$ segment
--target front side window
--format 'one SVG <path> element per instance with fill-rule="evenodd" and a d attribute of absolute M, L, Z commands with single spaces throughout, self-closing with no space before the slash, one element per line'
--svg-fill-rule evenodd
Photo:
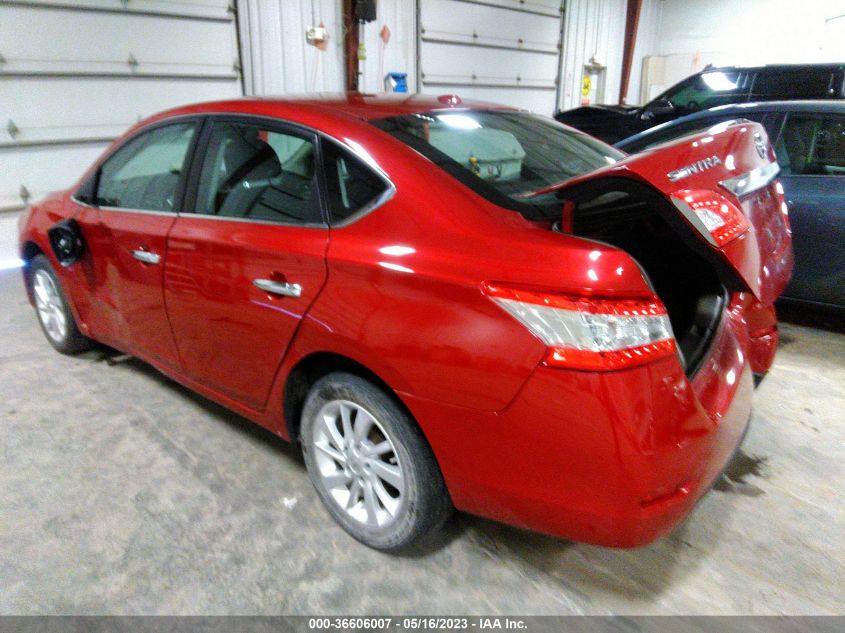
<path fill-rule="evenodd" d="M 665 93 L 660 97 L 670 100 L 678 115 L 682 116 L 697 111 L 731 103 L 745 101 L 748 93 L 746 82 L 746 76 L 742 73 L 730 71 L 709 71 L 693 77 Z"/>
<path fill-rule="evenodd" d="M 162 126 L 141 134 L 131 139 L 106 160 L 100 169 L 97 181 L 96 203 L 101 206 L 129 209 L 157 211 L 175 211 L 177 194 L 188 150 L 197 126 L 195 121 Z"/>
<path fill-rule="evenodd" d="M 523 112 L 467 110 L 401 115 L 371 122 L 421 153 L 441 168 L 493 203 L 522 212 L 530 217 L 543 217 L 560 211 L 560 203 L 553 194 L 532 197 L 533 192 L 614 163 L 625 154 L 585 134 L 571 130 L 551 119 Z"/>
<path fill-rule="evenodd" d="M 204 215 L 297 224 L 319 223 L 321 219 L 319 198 L 315 169 L 314 145 L 311 139 L 294 133 L 280 131 L 257 124 L 219 121 L 213 125 L 201 171 L 196 212 Z"/>
<path fill-rule="evenodd" d="M 327 141 L 322 144 L 328 194 L 328 206 L 331 219 L 333 223 L 341 222 L 358 212 L 370 207 L 388 190 L 389 185 L 358 158 L 350 152 L 333 142 Z"/>
<path fill-rule="evenodd" d="M 845 117 L 832 115 L 825 116 L 796 114 L 790 114 L 775 147 L 775 152 L 784 175 L 814 175 L 845 176 Z"/>

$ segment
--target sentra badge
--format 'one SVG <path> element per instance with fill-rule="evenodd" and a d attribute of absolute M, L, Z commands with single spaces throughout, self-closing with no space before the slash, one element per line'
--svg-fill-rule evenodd
<path fill-rule="evenodd" d="M 722 164 L 722 162 L 719 157 L 713 155 L 713 156 L 706 158 L 672 171 L 666 174 L 670 181 L 674 182 L 695 174 Z"/>

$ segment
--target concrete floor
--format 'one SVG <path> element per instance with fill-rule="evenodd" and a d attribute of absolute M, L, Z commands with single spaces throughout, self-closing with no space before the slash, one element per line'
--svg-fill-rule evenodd
<path fill-rule="evenodd" d="M 774 370 L 757 393 L 754 423 L 733 470 L 735 480 L 724 479 L 677 532 L 653 545 L 636 551 L 618 551 L 568 543 L 462 515 L 451 521 L 439 549 L 417 557 L 393 557 L 363 548 L 335 526 L 313 493 L 298 452 L 281 440 L 171 382 L 144 364 L 132 360 L 110 365 L 102 351 L 75 358 L 59 356 L 44 342 L 16 271 L 0 272 L 0 448 L 0 613 L 147 614 L 357 613 L 548 614 L 845 614 L 845 470 L 845 335 L 784 324 L 783 345 Z"/>

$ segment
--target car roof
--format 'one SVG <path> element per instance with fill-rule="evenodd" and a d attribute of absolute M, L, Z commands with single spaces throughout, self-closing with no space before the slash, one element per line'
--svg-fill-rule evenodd
<path fill-rule="evenodd" d="M 629 145 L 635 145 L 642 139 L 646 139 L 665 130 L 699 120 L 711 118 L 715 116 L 725 117 L 738 116 L 754 112 L 818 112 L 838 114 L 845 114 L 845 101 L 839 100 L 823 99 L 825 100 L 789 100 L 732 104 L 721 105 L 708 109 L 699 111 L 658 125 L 620 141 L 615 145 L 622 149 Z"/>
<path fill-rule="evenodd" d="M 330 114 L 351 116 L 359 119 L 370 120 L 402 115 L 441 110 L 458 110 L 475 109 L 513 111 L 519 110 L 509 106 L 481 101 L 463 99 L 456 95 L 426 95 L 393 93 L 375 94 L 353 93 L 330 93 L 249 97 L 228 100 L 205 102 L 172 109 L 159 115 L 170 117 L 185 114 L 224 112 L 252 111 L 255 105 L 268 106 L 277 105 L 281 108 L 306 108 Z"/>
<path fill-rule="evenodd" d="M 707 72 L 718 71 L 744 70 L 749 71 L 772 70 L 795 70 L 811 68 L 818 69 L 827 68 L 832 70 L 845 67 L 845 62 L 839 62 L 837 63 L 813 63 L 799 64 L 795 63 L 752 65 L 747 66 L 743 65 L 712 67 L 707 67 L 694 74 L 702 74 Z"/>

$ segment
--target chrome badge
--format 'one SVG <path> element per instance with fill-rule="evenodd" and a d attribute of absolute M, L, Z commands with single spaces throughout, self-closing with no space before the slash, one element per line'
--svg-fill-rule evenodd
<path fill-rule="evenodd" d="M 754 142 L 755 148 L 760 158 L 766 158 L 767 154 L 767 143 L 759 132 L 754 134 L 753 140 Z"/>
<path fill-rule="evenodd" d="M 680 168 L 667 173 L 669 180 L 673 182 L 677 181 L 695 174 L 722 164 L 721 159 L 715 155 L 713 155 Z"/>

